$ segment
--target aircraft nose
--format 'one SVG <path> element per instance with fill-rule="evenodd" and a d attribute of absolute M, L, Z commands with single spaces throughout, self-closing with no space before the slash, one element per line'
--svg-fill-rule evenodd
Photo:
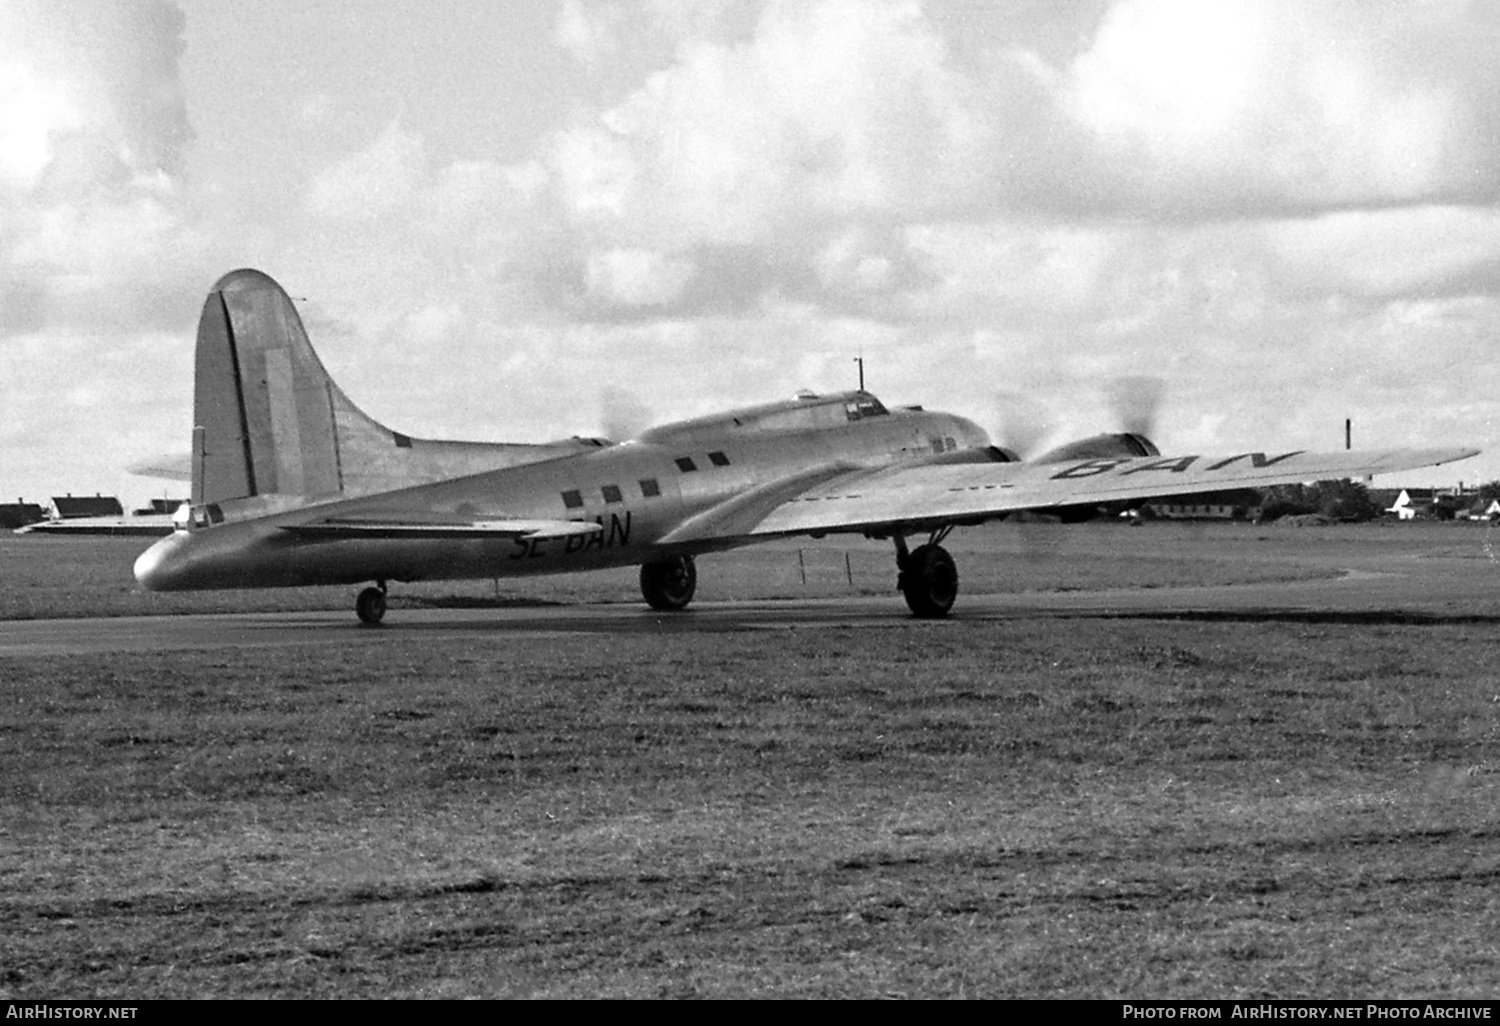
<path fill-rule="evenodd" d="M 177 556 L 186 540 L 175 533 L 158 541 L 140 555 L 135 562 L 133 569 L 135 577 L 142 587 L 152 591 L 170 590 L 181 560 Z"/>

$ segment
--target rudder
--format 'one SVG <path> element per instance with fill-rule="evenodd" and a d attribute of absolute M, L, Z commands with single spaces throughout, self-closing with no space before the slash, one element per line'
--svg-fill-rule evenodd
<path fill-rule="evenodd" d="M 300 318 L 286 293 L 267 274 L 244 268 L 222 276 L 209 293 L 199 322 L 195 362 L 193 502 L 208 503 L 242 497 L 277 494 L 313 497 L 342 492 L 335 405 L 353 406 L 337 389 L 311 347 Z M 373 430 L 385 431 L 371 420 Z"/>

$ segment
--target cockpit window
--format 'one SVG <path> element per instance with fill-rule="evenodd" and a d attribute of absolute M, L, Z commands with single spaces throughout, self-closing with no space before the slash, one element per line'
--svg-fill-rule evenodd
<path fill-rule="evenodd" d="M 888 415 L 888 411 L 875 397 L 867 394 L 863 394 L 845 401 L 846 416 L 849 422 L 871 417 Z"/>
<path fill-rule="evenodd" d="M 223 522 L 225 518 L 220 507 L 216 503 L 192 506 L 184 501 L 172 515 L 174 529 L 178 531 L 189 531 L 201 529 Z"/>

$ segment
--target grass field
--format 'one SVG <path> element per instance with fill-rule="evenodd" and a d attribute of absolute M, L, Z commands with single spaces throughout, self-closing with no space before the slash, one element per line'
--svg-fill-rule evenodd
<path fill-rule="evenodd" d="M 1500 599 L 1447 616 L 1376 613 L 1038 616 L 855 628 L 468 636 L 436 644 L 396 632 L 357 631 L 336 645 L 0 659 L 0 997 L 443 996 L 1492 997 L 1500 988 Z M 1035 536 L 980 531 L 954 538 L 965 582 L 1015 590 L 1258 580 L 1325 575 L 1361 561 L 1485 559 L 1483 529 L 1108 528 Z M 854 549 L 851 587 L 839 549 L 804 550 L 805 593 L 793 545 L 703 560 L 703 592 L 743 597 L 890 589 L 884 548 Z M 634 600 L 630 575 L 613 580 L 530 580 L 503 601 Z M 130 611 L 111 562 L 102 598 L 75 579 L 32 607 L 69 602 L 71 614 Z"/>

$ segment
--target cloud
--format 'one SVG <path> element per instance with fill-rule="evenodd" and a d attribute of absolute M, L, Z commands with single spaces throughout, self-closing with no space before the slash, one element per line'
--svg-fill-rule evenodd
<path fill-rule="evenodd" d="M 643 87 L 594 121 L 562 133 L 551 152 L 564 204 L 590 231 L 604 236 L 626 234 L 670 245 L 760 243 L 790 223 L 909 209 L 932 200 L 964 169 L 945 167 L 946 155 L 963 152 L 962 138 L 969 130 L 954 78 L 944 66 L 944 45 L 914 5 L 835 2 L 812 5 L 772 5 L 747 43 L 685 42 L 674 65 L 649 77 Z"/>
<path fill-rule="evenodd" d="M 46 186 L 45 174 L 64 149 L 79 148 L 81 139 L 108 159 L 98 159 L 88 179 L 64 183 L 73 189 L 89 185 L 113 186 L 117 181 L 179 173 L 184 149 L 193 138 L 177 73 L 185 18 L 175 4 L 154 0 L 137 3 L 92 3 L 81 0 L 14 0 L 6 6 L 7 29 L 0 44 L 0 123 L 5 125 L 0 167 L 7 171 L 5 187 L 28 190 Z"/>
<path fill-rule="evenodd" d="M 1208 5 L 1185 0 L 1123 0 L 1110 8 L 1090 47 L 1051 81 L 1058 101 L 1074 122 L 1089 133 L 1101 168 L 1114 169 L 1109 194 L 1118 207 L 1171 216 L 1206 214 L 1249 216 L 1280 212 L 1440 201 L 1489 202 L 1497 197 L 1500 175 L 1494 148 L 1500 73 L 1491 57 L 1500 23 L 1490 8 L 1447 3 L 1310 4 L 1284 0 L 1229 0 Z"/>
<path fill-rule="evenodd" d="M 577 0 L 564 0 L 559 12 L 555 28 L 555 42 L 573 58 L 584 65 L 593 65 L 614 55 L 617 49 L 615 36 L 620 12 L 618 8 L 602 5 L 586 5 Z"/>
<path fill-rule="evenodd" d="M 5 325 L 15 330 L 50 324 L 120 328 L 131 324 L 160 325 L 161 313 L 153 309 L 181 258 L 196 250 L 200 239 L 188 226 L 179 183 L 185 148 L 192 138 L 177 70 L 184 20 L 176 5 L 162 2 L 118 3 L 18 1 L 7 6 L 7 32 L 0 40 L 0 163 L 0 290 L 22 300 L 22 313 L 5 317 Z"/>
<path fill-rule="evenodd" d="M 587 266 L 588 289 L 591 295 L 609 302 L 631 306 L 658 306 L 672 302 L 681 294 L 694 272 L 693 263 L 680 259 L 674 259 L 655 252 L 636 249 L 612 249 L 591 254 Z"/>
<path fill-rule="evenodd" d="M 1114 323 L 1139 323 L 1109 297 L 1136 294 L 1157 273 L 1116 254 L 1136 241 L 1138 224 L 1285 224 L 1243 250 L 1258 288 L 1301 295 L 1309 288 L 1378 290 L 1428 272 L 1411 269 L 1399 253 L 1371 262 L 1385 267 L 1386 287 L 1356 267 L 1305 274 L 1297 252 L 1341 253 L 1336 237 L 1349 229 L 1326 212 L 1383 211 L 1432 204 L 1444 196 L 1454 229 L 1475 237 L 1473 245 L 1441 249 L 1442 276 L 1449 282 L 1483 283 L 1483 218 L 1460 230 L 1467 209 L 1494 190 L 1495 157 L 1482 143 L 1497 104 L 1492 64 L 1471 38 L 1484 36 L 1491 19 L 1445 4 L 1396 4 L 1366 18 L 1345 5 L 1121 0 L 1095 21 L 1081 21 L 1094 34 L 1055 65 L 1057 48 L 1010 35 L 988 49 L 958 40 L 945 4 L 852 1 L 686 6 L 670 2 L 565 6 L 558 11 L 557 41 L 605 77 L 630 60 L 643 31 L 674 48 L 623 96 L 590 113 L 582 107 L 526 161 L 508 166 L 484 159 L 442 165 L 419 130 L 394 122 L 367 147 L 320 171 L 306 195 L 309 212 L 348 231 L 358 221 L 364 247 L 379 254 L 421 253 L 402 274 L 433 281 L 437 275 L 487 282 L 496 303 L 574 319 L 748 313 L 779 299 L 813 303 L 829 311 L 900 320 L 1003 318 L 1053 326 L 1066 317 L 1106 316 Z"/>
<path fill-rule="evenodd" d="M 177 5 L 156 0 L 111 3 L 82 0 L 9 0 L 0 39 L 0 438 L 7 470 L 22 481 L 46 481 L 55 491 L 85 490 L 116 479 L 130 457 L 167 448 L 161 437 L 164 424 L 178 428 L 192 399 L 186 395 L 159 395 L 154 383 L 183 380 L 191 375 L 191 351 L 180 338 L 201 301 L 200 256 L 211 244 L 186 201 L 183 176 L 187 148 L 193 139 L 179 74 L 184 19 Z"/>
<path fill-rule="evenodd" d="M 313 180 L 308 192 L 307 206 L 313 217 L 360 220 L 380 218 L 410 207 L 416 191 L 428 173 L 428 158 L 424 141 L 416 134 L 402 129 L 398 121 L 392 122 L 370 146 L 320 171 Z"/>
<path fill-rule="evenodd" d="M 1336 294 L 1375 300 L 1471 295 L 1500 296 L 1500 210 L 1447 206 L 1419 206 L 1406 208 L 1331 213 L 1320 218 L 1285 221 L 1266 227 L 1265 237 L 1278 264 L 1276 272 L 1289 291 L 1304 294 Z"/>
<path fill-rule="evenodd" d="M 1500 72 L 1492 58 L 1500 16 L 1471 5 L 1397 2 L 1374 11 L 1346 4 L 1261 0 L 1203 4 L 1187 0 L 1121 0 L 1109 8 L 1086 48 L 1059 66 L 1020 39 L 962 59 L 947 32 L 962 31 L 963 19 L 937 18 L 919 4 L 827 0 L 814 4 L 769 4 L 747 39 L 706 34 L 680 42 L 675 58 L 626 99 L 560 136 L 553 155 L 565 203 L 595 231 L 624 232 L 670 244 L 759 242 L 788 225 L 820 218 L 983 219 L 1006 214 L 1142 216 L 1172 220 L 1300 215 L 1324 210 L 1434 202 L 1488 203 L 1500 193 Z M 626 21 L 618 6 L 604 20 Z"/>

